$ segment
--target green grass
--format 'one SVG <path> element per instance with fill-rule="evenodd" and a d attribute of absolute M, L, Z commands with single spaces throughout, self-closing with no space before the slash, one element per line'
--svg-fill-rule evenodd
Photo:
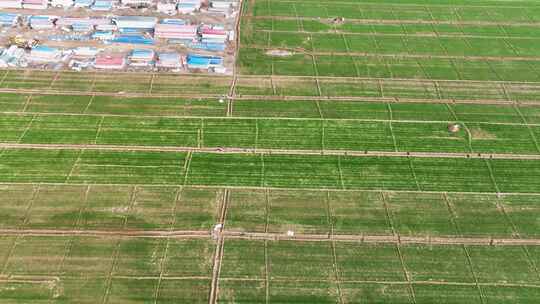
<path fill-rule="evenodd" d="M 38 191 L 36 185 L 5 185 L 0 192 L 0 208 L 2 212 L 2 227 L 8 229 L 22 228 L 24 222 L 24 227 L 32 229 L 75 229 L 104 230 L 111 229 L 116 230 L 123 229 L 125 220 L 125 229 L 157 229 L 166 230 L 170 228 L 184 230 L 210 229 L 215 223 L 217 215 L 218 201 L 221 197 L 222 191 L 218 189 L 203 189 L 156 186 L 140 186 L 136 187 L 118 186 L 42 185 Z"/>
<path fill-rule="evenodd" d="M 456 235 L 456 230 L 451 220 L 447 207 L 440 194 L 430 194 L 417 193 L 408 195 L 394 195 L 390 194 L 388 200 L 389 211 L 391 215 L 395 230 L 402 235 Z"/>
<path fill-rule="evenodd" d="M 102 184 L 120 183 L 131 184 L 183 184 L 185 178 L 188 185 L 206 185 L 305 188 L 410 190 L 474 192 L 534 192 L 538 185 L 537 178 L 539 174 L 534 160 L 513 160 L 495 159 L 491 160 L 450 158 L 433 158 L 322 156 L 238 154 L 216 154 L 194 153 L 189 166 L 189 172 L 185 172 L 186 153 L 164 152 L 122 152 L 87 150 L 80 153 L 76 150 L 22 150 L 14 149 L 5 151 L 0 161 L 4 171 L 0 178 L 1 182 L 46 182 Z M 487 164 L 491 166 L 495 178 L 493 182 Z"/>
<path fill-rule="evenodd" d="M 511 224 L 500 209 L 500 203 L 495 196 L 464 196 L 456 194 L 447 195 L 450 206 L 453 210 L 454 216 L 454 221 L 460 234 L 465 235 L 483 237 L 495 237 L 504 235 L 507 236 L 514 234 L 513 228 Z M 516 200 L 522 202 L 522 198 Z"/>
<path fill-rule="evenodd" d="M 410 272 L 411 280 L 417 281 L 461 282 L 468 283 L 473 283 L 474 281 L 464 250 L 459 246 L 406 246 L 402 248 L 402 252 L 407 268 Z"/>
<path fill-rule="evenodd" d="M 535 303 L 540 296 L 538 288 L 516 287 L 489 287 L 485 286 L 487 287 L 482 287 L 483 292 L 487 301 L 498 303 Z"/>
<path fill-rule="evenodd" d="M 344 281 L 375 281 L 379 282 L 390 281 L 404 281 L 405 279 L 398 255 L 396 246 L 392 244 L 384 245 L 364 245 L 360 246 L 356 244 L 344 244 L 336 244 L 337 265 L 339 272 L 339 277 Z"/>
<path fill-rule="evenodd" d="M 450 236 L 511 238 L 519 236 L 525 238 L 537 236 L 537 219 L 536 196 L 518 195 L 505 195 L 498 199 L 495 195 L 465 194 L 446 194 L 448 202 L 442 194 L 395 192 L 382 193 L 374 191 L 337 191 L 230 189 L 226 221 L 228 230 L 236 231 L 285 233 L 289 230 L 306 234 L 325 234 L 329 233 L 355 235 L 392 235 L 391 222 L 397 233 L 404 236 Z M 209 188 L 164 186 L 45 185 L 29 185 L 7 184 L 0 189 L 0 209 L 3 218 L 2 229 L 28 228 L 35 229 L 126 230 L 210 230 L 218 219 L 219 207 L 225 191 L 219 187 Z"/>
<path fill-rule="evenodd" d="M 0 218 L 0 227 L 7 229 L 8 228 L 18 228 L 25 220 L 26 209 L 30 202 L 36 188 L 36 185 L 8 185 L 1 187 L 0 196 L 1 207 Z"/>
<path fill-rule="evenodd" d="M 414 290 L 417 301 L 421 303 L 440 303 L 449 304 L 458 302 L 461 303 L 473 303 L 478 304 L 482 303 L 479 292 L 475 286 L 448 286 L 426 285 L 414 284 Z"/>
<path fill-rule="evenodd" d="M 539 279 L 530 263 L 531 263 L 524 251 L 523 247 L 495 247 L 473 246 L 469 246 L 468 249 L 471 259 L 474 271 L 479 282 L 483 283 L 488 282 L 496 283 L 511 282 L 526 284 L 537 283 Z"/>

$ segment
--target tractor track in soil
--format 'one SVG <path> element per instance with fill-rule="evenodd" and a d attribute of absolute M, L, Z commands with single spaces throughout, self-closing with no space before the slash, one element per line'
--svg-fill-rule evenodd
<path fill-rule="evenodd" d="M 498 159 L 521 160 L 540 160 L 540 154 L 503 154 L 463 153 L 431 152 L 400 152 L 378 151 L 359 151 L 337 150 L 307 150 L 271 149 L 225 148 L 172 147 L 158 146 L 136 146 L 80 144 L 30 144 L 8 143 L 0 143 L 0 148 L 5 149 L 30 149 L 53 150 L 89 150 L 110 151 L 129 152 L 133 151 L 144 152 L 190 152 L 201 153 L 224 154 L 256 154 L 279 155 L 300 155 L 311 156 L 315 155 L 338 156 L 367 157 L 406 157 L 429 158 L 457 158 L 480 159 Z"/>

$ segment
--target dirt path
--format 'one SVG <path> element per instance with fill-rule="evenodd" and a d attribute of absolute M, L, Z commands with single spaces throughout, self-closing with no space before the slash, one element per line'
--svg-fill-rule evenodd
<path fill-rule="evenodd" d="M 332 51 L 312 51 L 301 48 L 272 47 L 256 45 L 250 45 L 250 47 L 260 49 L 267 51 L 273 50 L 277 48 L 295 53 L 299 53 L 306 54 L 310 56 L 343 56 L 366 57 L 398 58 L 428 59 L 446 59 L 469 60 L 476 60 L 501 61 L 505 62 L 510 61 L 540 61 L 540 56 L 532 56 L 528 57 L 524 56 L 468 56 L 446 55 L 432 55 L 400 53 L 388 54 L 382 54 L 374 52 L 358 52 L 350 51 L 352 52 Z"/>
<path fill-rule="evenodd" d="M 470 38 L 493 39 L 505 39 L 534 40 L 539 39 L 535 36 L 522 36 L 518 35 L 504 36 L 495 35 L 491 36 L 490 35 L 462 34 L 449 34 L 447 33 L 439 34 L 435 32 L 403 33 L 390 33 L 368 32 L 364 32 L 342 31 L 338 28 L 327 31 L 304 31 L 282 30 L 277 30 L 257 29 L 256 32 L 267 33 L 277 33 L 292 34 L 305 33 L 316 36 L 319 35 L 323 35 L 331 33 L 342 34 L 349 36 L 362 36 L 369 37 L 373 36 L 388 37 L 415 37 L 438 38 L 436 37 L 445 38 Z"/>
<path fill-rule="evenodd" d="M 390 19 L 360 19 L 346 18 L 346 23 L 361 24 L 386 24 L 390 25 L 411 24 L 440 25 L 470 26 L 540 26 L 540 22 L 505 22 L 483 21 L 456 21 L 434 20 L 422 20 Z M 263 20 L 268 19 L 288 21 L 294 21 L 298 20 L 326 22 L 331 18 L 292 16 L 254 16 L 244 15 L 243 19 L 261 19 Z"/>
<path fill-rule="evenodd" d="M 403 119 L 380 119 L 358 118 L 325 118 L 319 106 L 319 117 L 294 117 L 272 116 L 232 116 L 231 118 L 237 120 L 249 120 L 254 121 L 261 120 L 284 121 L 303 121 L 307 122 L 320 121 L 343 122 L 359 122 L 382 123 L 400 123 L 423 124 L 445 124 L 458 122 L 462 121 L 455 115 L 455 120 L 425 120 Z M 153 119 L 157 117 L 163 118 L 180 119 L 197 119 L 220 120 L 228 116 L 204 116 L 160 115 L 156 114 L 152 115 L 126 114 L 97 114 L 93 113 L 89 114 L 77 113 L 47 112 L 15 111 L 0 111 L 0 114 L 9 115 L 49 116 L 84 117 L 97 117 L 102 119 L 106 117 L 124 118 Z M 465 121 L 469 124 L 489 125 L 510 126 L 519 126 L 540 127 L 540 123 L 529 123 L 525 117 L 521 113 L 522 122 L 492 122 L 469 120 Z M 169 130 L 165 131 L 159 130 L 146 130 L 149 132 L 163 133 L 172 132 L 176 132 Z M 99 131 L 99 122 L 98 129 Z"/>
<path fill-rule="evenodd" d="M 216 239 L 216 248 L 214 253 L 212 275 L 211 286 L 210 290 L 209 303 L 213 304 L 217 303 L 219 292 L 219 282 L 221 267 L 224 251 L 224 227 L 227 213 L 229 198 L 230 195 L 229 190 L 225 190 L 222 198 L 220 210 L 220 216 L 218 224 L 220 226 L 216 226 L 212 233 L 212 238 Z"/>
<path fill-rule="evenodd" d="M 277 241 L 336 242 L 355 242 L 369 244 L 399 243 L 403 245 L 412 244 L 441 245 L 502 246 L 540 246 L 540 239 L 512 238 L 465 237 L 430 237 L 391 235 L 340 235 L 318 234 L 296 234 L 292 236 L 288 236 L 284 233 L 247 232 L 222 230 L 213 235 L 210 231 L 163 230 L 64 230 L 42 229 L 0 229 L 0 236 L 65 236 L 96 237 L 94 236 L 109 237 L 160 238 L 168 237 L 177 239 L 212 238 L 216 239 L 218 250 L 214 258 L 214 277 L 219 274 L 223 252 L 223 243 L 225 239 L 264 240 Z M 223 214 L 219 221 L 224 221 Z"/>
<path fill-rule="evenodd" d="M 7 143 L 0 143 L 0 148 L 7 149 L 32 149 L 55 150 L 90 150 L 113 151 L 131 151 L 172 152 L 191 152 L 221 154 L 225 153 L 230 154 L 246 154 L 291 155 L 323 155 L 365 157 L 406 157 L 429 158 L 459 158 L 482 159 L 498 159 L 521 160 L 540 160 L 540 154 L 492 154 L 470 153 L 404 152 L 368 151 L 332 150 L 295 150 L 273 149 L 256 149 L 234 148 L 209 148 L 185 147 L 136 146 L 108 145 L 89 145 L 67 144 L 29 144 Z"/>

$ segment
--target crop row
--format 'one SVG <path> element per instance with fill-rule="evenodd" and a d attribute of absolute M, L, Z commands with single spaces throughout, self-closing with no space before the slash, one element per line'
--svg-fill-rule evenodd
<path fill-rule="evenodd" d="M 376 22 L 361 22 L 359 23 L 346 21 L 341 24 L 332 24 L 324 20 L 308 19 L 288 19 L 280 20 L 272 17 L 252 19 L 246 18 L 242 20 L 242 35 L 252 34 L 252 31 L 274 31 L 297 32 L 319 34 L 324 34 L 335 32 L 346 34 L 367 35 L 394 36 L 444 37 L 451 38 L 459 37 L 480 38 L 490 37 L 497 38 L 528 38 L 537 39 L 540 32 L 540 28 L 535 25 L 511 25 L 507 24 L 489 25 L 468 24 L 410 23 L 409 22 L 384 24 Z"/>
<path fill-rule="evenodd" d="M 48 89 L 66 91 L 125 93 L 183 94 L 224 94 L 230 89 L 231 77 L 213 77 L 193 75 L 186 75 L 159 73 L 115 73 L 56 71 L 20 70 L 2 70 L 0 74 L 0 88 L 29 89 Z"/>
<path fill-rule="evenodd" d="M 3 302 L 16 303 L 114 303 L 141 302 L 172 303 L 187 301 L 191 303 L 206 303 L 209 292 L 211 271 L 211 258 L 214 246 L 208 240 L 140 239 L 130 239 L 90 237 L 4 237 L 0 238 L 0 256 L 5 264 L 2 275 L 16 277 L 0 284 L 0 298 Z M 118 217 L 123 217 L 119 212 Z"/>
<path fill-rule="evenodd" d="M 286 57 L 279 57 L 267 55 L 265 49 L 255 48 L 245 48 L 240 51 L 239 63 L 242 74 L 256 75 L 328 76 L 333 77 L 361 77 L 407 79 L 442 80 L 507 81 L 516 81 L 535 82 L 539 80 L 540 62 L 536 61 L 494 61 L 475 59 L 416 58 L 396 56 L 383 57 L 378 55 L 360 56 L 351 56 L 346 53 L 327 55 L 319 55 L 311 56 L 302 52 Z"/>
<path fill-rule="evenodd" d="M 410 103 L 325 100 L 316 101 L 300 100 L 279 101 L 275 100 L 235 100 L 231 106 L 230 116 L 241 118 L 277 118 L 341 119 L 413 121 L 427 121 L 481 123 L 540 124 L 540 107 L 532 104 L 471 104 L 422 102 Z M 216 118 L 225 117 L 227 113 L 227 103 L 220 103 L 218 99 L 170 98 L 146 97 L 133 98 L 105 96 L 67 95 L 22 95 L 10 94 L 0 94 L 0 112 L 11 113 L 44 114 L 75 114 L 127 116 L 144 118 L 154 116 L 179 117 L 195 117 Z"/>
<path fill-rule="evenodd" d="M 453 100 L 479 100 L 518 101 L 537 102 L 540 98 L 540 91 L 536 83 L 517 84 L 494 82 L 460 81 L 438 81 L 424 80 L 420 81 L 399 79 L 381 79 L 301 77 L 273 77 L 260 75 L 255 77 L 244 76 L 239 78 L 236 87 L 236 95 L 296 96 L 347 97 L 353 97 L 401 99 L 423 99 L 434 100 L 438 99 Z M 307 61 L 302 64 L 298 61 L 298 65 L 303 65 L 302 69 L 311 68 Z M 443 64 L 439 68 L 443 70 L 450 68 Z M 287 70 L 294 70 L 293 66 L 287 66 Z M 528 74 L 525 69 L 518 72 Z M 347 66 L 347 69 L 354 68 L 354 66 Z M 284 63 L 293 59 L 287 58 Z M 258 58 L 252 58 L 255 62 Z"/>
<path fill-rule="evenodd" d="M 82 151 L 74 150 L 5 149 L 0 158 L 0 182 L 42 182 L 104 184 L 176 184 L 199 185 L 326 189 L 362 189 L 481 192 L 537 192 L 539 188 L 540 162 L 532 160 L 524 160 L 445 158 L 318 156 L 245 154 L 232 154 L 153 152 Z"/>
<path fill-rule="evenodd" d="M 374 3 L 342 3 L 335 5 L 331 2 L 317 2 L 315 6 L 312 1 L 297 0 L 293 1 L 265 0 L 257 0 L 246 5 L 243 15 L 266 16 L 272 16 L 325 18 L 342 17 L 352 19 L 385 20 L 419 21 L 466 22 L 501 22 L 508 23 L 512 22 L 531 23 L 537 22 L 540 9 L 534 2 L 524 2 L 514 7 L 499 7 L 491 2 L 487 3 L 480 7 L 473 7 L 472 3 L 467 7 L 458 7 L 435 5 L 423 2 L 421 6 L 413 7 L 396 3 L 389 5 Z"/>
<path fill-rule="evenodd" d="M 359 53 L 393 55 L 461 56 L 494 57 L 538 57 L 540 53 L 540 48 L 537 47 L 538 39 L 528 38 L 507 38 L 487 37 L 483 38 L 463 37 L 419 37 L 407 35 L 400 36 L 356 35 L 341 33 L 324 33 L 316 34 L 300 32 L 256 31 L 251 34 L 245 32 L 243 38 L 244 46 L 248 43 L 261 47 L 299 49 L 316 52 L 324 52 Z"/>
<path fill-rule="evenodd" d="M 248 60 L 266 62 L 265 65 L 254 65 L 254 69 L 263 69 L 269 76 L 247 77 L 239 77 L 236 89 L 237 95 L 311 96 L 341 96 L 434 99 L 477 100 L 501 100 L 540 101 L 540 89 L 536 83 L 510 83 L 488 82 L 413 80 L 391 79 L 340 79 L 319 77 L 318 81 L 311 77 L 283 77 L 270 77 L 271 69 L 267 57 L 258 57 L 264 55 L 253 49 L 244 49 L 240 60 Z M 227 77 L 206 77 L 171 75 L 155 76 L 155 78 L 168 77 L 171 84 L 170 89 L 152 85 L 151 75 L 129 73 L 100 76 L 97 81 L 103 82 L 104 86 L 92 85 L 94 74 L 86 73 L 58 72 L 58 78 L 51 83 L 57 73 L 41 71 L 22 71 L 10 70 L 4 80 L 0 80 L 0 88 L 43 90 L 67 90 L 72 92 L 129 93 L 146 94 L 150 92 L 155 94 L 200 95 L 202 100 L 211 95 L 228 94 L 231 80 Z M 286 67 L 288 62 L 296 62 L 292 65 L 302 65 L 302 69 L 313 67 L 310 58 L 308 63 L 298 62 L 294 57 L 281 59 Z M 517 74 L 522 75 L 526 81 L 532 77 L 524 66 Z M 446 64 L 442 64 L 437 68 L 444 74 L 453 68 Z M 354 69 L 354 65 L 348 65 L 347 69 Z M 279 60 L 274 60 L 274 66 L 278 65 Z M 289 65 L 288 70 L 293 70 Z M 121 104 L 115 107 L 121 108 Z"/>
<path fill-rule="evenodd" d="M 452 236 L 509 238 L 517 236 L 524 238 L 540 238 L 540 227 L 537 220 L 540 210 L 537 205 L 538 196 L 508 195 L 497 197 L 493 195 L 391 192 L 277 190 L 263 190 L 229 189 L 228 213 L 225 219 L 227 231 L 284 233 L 289 230 L 306 234 L 391 235 L 395 232 L 403 236 Z M 30 185 L 6 184 L 0 191 L 1 229 L 25 229 L 104 230 L 109 231 L 159 229 L 210 231 L 219 218 L 219 210 L 225 195 L 224 189 L 168 186 L 48 185 Z"/>
<path fill-rule="evenodd" d="M 424 152 L 522 153 L 527 155 L 540 153 L 536 144 L 536 138 L 540 138 L 540 126 L 469 123 L 454 134 L 448 130 L 448 122 L 350 121 L 346 120 L 242 119 L 218 118 L 149 118 L 78 115 L 74 116 L 62 115 L 0 115 L 0 124 L 4 130 L 0 137 L 0 142 L 32 144 L 86 144 L 109 145 L 203 147 L 215 148 L 222 147 L 254 149 L 381 151 Z"/>
<path fill-rule="evenodd" d="M 329 242 L 258 241 L 226 240 L 219 284 L 219 303 L 264 303 L 266 297 L 272 302 L 294 301 L 308 303 L 336 303 L 340 297 L 345 304 L 365 300 L 392 303 L 429 303 L 437 302 L 500 303 L 504 300 L 522 303 L 534 303 L 538 296 L 539 282 L 535 267 L 540 257 L 538 247 L 423 246 L 368 245 L 340 243 L 333 245 Z M 207 303 L 209 295 L 213 248 L 212 242 L 203 240 L 150 239 L 146 238 L 44 237 L 21 236 L 0 238 L 5 265 L 4 273 L 15 278 L 2 283 L 0 298 L 13 302 L 82 303 L 112 303 L 137 302 L 175 303 L 188 300 L 192 303 Z"/>
<path fill-rule="evenodd" d="M 225 241 L 224 258 L 221 271 L 220 292 L 230 302 L 264 303 L 266 298 L 277 302 L 328 303 L 367 303 L 534 303 L 539 294 L 539 289 L 532 287 L 488 285 L 496 282 L 500 283 L 519 282 L 534 284 L 538 281 L 538 275 L 535 271 L 535 266 L 538 261 L 538 248 L 515 248 L 443 246 L 402 246 L 398 249 L 395 245 L 371 246 L 356 244 L 345 244 L 282 242 L 236 241 Z M 243 279 L 239 281 L 226 280 L 226 278 Z"/>

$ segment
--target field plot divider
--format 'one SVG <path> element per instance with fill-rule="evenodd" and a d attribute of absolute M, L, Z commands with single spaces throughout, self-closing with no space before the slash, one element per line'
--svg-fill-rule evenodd
<path fill-rule="evenodd" d="M 160 289 L 163 278 L 163 274 L 165 270 L 164 267 L 167 257 L 170 245 L 170 234 L 166 239 L 166 244 L 161 258 L 159 262 L 159 270 L 160 270 L 158 282 L 157 282 L 153 297 L 153 304 L 157 304 Z M 181 200 L 184 188 L 183 186 L 179 186 L 176 193 L 171 212 L 171 223 L 169 227 L 169 232 L 173 232 L 177 221 L 176 212 L 178 204 Z"/>
<path fill-rule="evenodd" d="M 472 133 L 465 122 L 461 121 L 460 120 L 457 114 L 453 108 L 449 103 L 445 103 L 446 106 L 449 112 L 455 120 L 456 123 L 460 123 L 464 128 L 467 134 L 467 143 L 469 150 L 470 153 L 474 153 L 472 143 Z"/>
<path fill-rule="evenodd" d="M 388 125 L 392 138 L 394 148 L 394 152 L 398 152 L 399 151 L 397 141 L 394 130 L 393 131 L 393 126 L 392 124 L 394 120 L 393 117 L 393 113 L 391 105 L 387 102 L 386 104 L 388 111 L 389 118 Z"/>
<path fill-rule="evenodd" d="M 201 118 L 200 121 L 200 125 L 198 131 L 198 137 L 197 139 L 198 143 L 198 147 L 200 148 L 204 147 L 204 127 L 205 129 L 204 122 L 204 118 Z"/>
<path fill-rule="evenodd" d="M 255 152 L 258 148 L 259 134 L 259 120 L 257 117 L 255 120 L 254 118 L 255 132 L 255 142 L 254 146 Z"/>
<path fill-rule="evenodd" d="M 19 137 L 17 141 L 17 143 L 21 143 L 23 139 L 26 135 L 32 126 L 35 120 L 39 115 L 40 114 L 33 114 L 31 119 L 26 126 L 24 130 Z"/>
<path fill-rule="evenodd" d="M 155 73 L 152 73 L 149 86 L 148 93 L 148 94 L 152 94 L 154 82 L 156 75 Z"/>
<path fill-rule="evenodd" d="M 184 173 L 182 185 L 186 185 L 188 180 L 191 162 L 193 152 L 191 151 L 189 151 L 186 156 L 185 159 L 183 167 Z"/>
<path fill-rule="evenodd" d="M 315 49 L 313 41 L 313 36 L 311 33 L 309 36 L 312 51 L 309 54 L 310 57 L 311 55 L 314 72 L 314 75 L 319 97 L 323 97 L 319 76 L 320 78 L 317 62 L 316 60 Z"/>
<path fill-rule="evenodd" d="M 33 94 L 29 94 L 26 100 L 25 101 L 22 111 L 24 113 L 26 113 L 33 97 Z"/>
<path fill-rule="evenodd" d="M 67 184 L 70 180 L 75 170 L 75 169 L 78 165 L 84 152 L 83 148 L 82 150 L 81 148 L 77 154 L 77 157 L 73 163 L 69 172 L 65 179 L 64 183 Z"/>
<path fill-rule="evenodd" d="M 222 202 L 220 208 L 220 213 L 219 224 L 221 224 L 221 227 L 218 231 L 214 230 L 214 233 L 216 233 L 216 248 L 214 254 L 213 263 L 212 276 L 209 299 L 209 304 L 216 304 L 218 300 L 219 290 L 219 283 L 221 268 L 222 261 L 224 252 L 224 244 L 225 240 L 224 231 L 225 224 L 228 207 L 228 202 L 230 197 L 230 193 L 229 189 L 225 189 L 223 193 Z"/>
<path fill-rule="evenodd" d="M 395 243 L 396 249 L 401 265 L 404 276 L 407 281 L 409 289 L 410 296 L 413 304 L 416 304 L 416 298 L 413 283 L 408 270 L 407 269 L 403 257 L 400 247 L 401 245 L 401 238 L 398 231 L 396 230 L 394 222 L 392 213 L 388 204 L 388 200 L 386 192 L 382 191 L 380 193 L 388 222 L 390 225 L 393 236 L 398 240 Z"/>
<path fill-rule="evenodd" d="M 34 185 L 32 195 L 29 199 L 26 207 L 23 221 L 21 226 L 17 227 L 17 230 L 22 230 L 27 225 L 29 218 L 31 210 L 41 188 L 42 184 L 38 184 L 35 187 Z M 6 271 L 9 264 L 9 261 L 14 251 L 19 239 L 23 237 L 20 233 L 14 238 L 8 251 L 4 259 L 2 267 L 0 270 L 0 275 L 6 275 Z"/>
<path fill-rule="evenodd" d="M 104 304 L 108 303 L 108 300 L 111 288 L 113 276 L 113 272 L 115 271 L 116 266 L 118 262 L 118 258 L 120 253 L 121 239 L 119 238 L 116 242 L 115 248 L 113 254 L 113 260 L 110 268 L 106 278 L 106 288 L 104 293 L 102 299 L 101 303 Z M 130 215 L 134 205 L 137 198 L 138 186 L 134 185 L 132 188 L 129 200 L 129 206 L 127 212 L 125 213 L 122 225 L 122 229 L 126 228 L 129 216 Z"/>
<path fill-rule="evenodd" d="M 411 173 L 413 177 L 418 191 L 422 191 L 420 184 L 417 177 L 412 158 L 409 156 L 407 157 L 408 161 L 409 167 L 411 171 Z"/>
<path fill-rule="evenodd" d="M 264 187 L 265 185 L 265 168 L 264 153 L 261 153 L 260 156 L 261 163 L 260 180 L 260 187 Z"/>
<path fill-rule="evenodd" d="M 339 175 L 339 179 L 342 191 L 343 190 L 347 189 L 346 188 L 344 180 L 342 167 L 341 164 L 341 155 L 338 154 L 337 157 L 337 164 Z"/>
<path fill-rule="evenodd" d="M 270 231 L 268 231 L 270 216 L 270 190 L 267 188 L 264 189 L 265 199 L 265 220 L 264 233 L 266 234 Z"/>
<path fill-rule="evenodd" d="M 303 25 L 302 19 L 300 18 L 299 17 L 298 11 L 295 2 L 291 3 L 293 10 L 295 14 L 295 18 L 297 23 L 297 26 L 300 32 L 305 32 Z"/>
<path fill-rule="evenodd" d="M 96 95 L 94 94 L 92 94 L 90 99 L 88 103 L 82 113 L 82 114 L 86 114 L 91 106 L 94 100 Z"/>
<path fill-rule="evenodd" d="M 0 80 L 0 86 L 2 86 L 4 84 L 5 80 L 6 79 L 8 74 L 9 74 L 10 70 L 4 70 L 7 72 L 5 72 Z"/>
<path fill-rule="evenodd" d="M 59 71 L 55 73 L 54 77 L 53 77 L 49 86 L 49 89 L 52 89 L 57 80 L 60 76 L 60 73 L 62 72 Z"/>
<path fill-rule="evenodd" d="M 323 113 L 322 109 L 320 105 L 320 101 L 319 100 L 315 100 L 315 105 L 316 105 L 320 120 L 321 119 L 325 119 Z"/>
<path fill-rule="evenodd" d="M 465 244 L 462 244 L 463 251 L 466 257 L 467 262 L 470 272 L 472 276 L 482 304 L 486 303 L 485 297 L 481 288 L 476 274 L 473 266 L 469 251 Z M 454 207 L 448 196 L 448 195 L 445 191 L 442 196 L 446 204 L 448 211 L 450 215 L 450 220 L 458 236 L 463 236 L 460 228 L 456 220 L 457 216 L 455 212 Z"/>
<path fill-rule="evenodd" d="M 519 239 L 521 239 L 522 238 L 514 222 L 508 214 L 505 207 L 504 206 L 500 201 L 498 198 L 495 204 L 496 208 L 501 212 L 508 223 L 509 223 L 514 235 Z M 531 255 L 526 245 L 523 245 L 522 248 L 524 253 L 527 258 L 527 260 L 535 274 L 540 277 L 540 272 L 534 258 Z"/>
<path fill-rule="evenodd" d="M 332 252 L 332 260 L 334 276 L 335 278 L 339 302 L 340 304 L 344 304 L 345 303 L 343 297 L 341 288 L 341 284 L 338 266 L 337 261 L 337 257 L 335 241 L 331 239 L 330 244 Z"/>
<path fill-rule="evenodd" d="M 396 250 L 399 258 L 403 273 L 408 284 L 410 296 L 411 299 L 413 304 L 417 304 L 416 297 L 413 282 L 410 274 L 406 266 L 400 246 L 401 246 L 401 243 L 398 239 L 398 241 L 395 245 Z"/>
<path fill-rule="evenodd" d="M 492 183 L 496 191 L 497 195 L 500 195 L 501 192 L 496 180 L 491 164 L 489 159 L 484 159 L 484 161 L 488 170 Z"/>
<path fill-rule="evenodd" d="M 265 304 L 269 304 L 270 302 L 269 297 L 269 279 L 270 275 L 269 274 L 270 270 L 268 252 L 268 240 L 264 239 L 264 249 L 265 269 Z"/>
<path fill-rule="evenodd" d="M 80 230 L 79 226 L 80 226 L 83 213 L 85 212 L 88 206 L 88 198 L 91 187 L 91 185 L 87 185 L 86 188 L 84 196 L 83 201 L 79 210 L 74 226 L 75 229 Z M 72 235 L 69 239 L 68 243 L 64 252 L 64 254 L 60 263 L 58 267 L 58 272 L 61 276 L 65 263 L 66 259 L 69 257 L 72 251 L 74 240 L 77 236 L 76 235 Z"/>
<path fill-rule="evenodd" d="M 534 132 L 531 128 L 531 123 L 530 125 L 522 112 L 519 107 L 518 103 L 515 101 L 514 100 L 513 106 L 515 110 L 520 117 L 520 118 L 525 126 L 526 125 L 532 139 L 538 152 L 540 153 L 540 144 Z"/>
<path fill-rule="evenodd" d="M 94 140 L 94 144 L 97 145 L 99 137 L 101 134 L 103 122 L 105 118 L 104 114 L 100 119 L 97 126 L 96 133 Z"/>
<path fill-rule="evenodd" d="M 325 125 L 326 121 L 324 119 L 320 121 L 321 127 L 321 152 L 324 156 L 325 152 Z"/>
<path fill-rule="evenodd" d="M 97 79 L 98 72 L 97 71 L 93 73 L 94 75 L 94 77 L 92 79 L 91 86 L 90 84 L 89 92 L 94 92 Z"/>
<path fill-rule="evenodd" d="M 352 61 L 355 69 L 356 77 L 361 77 L 360 69 L 359 68 L 357 62 L 353 56 L 350 48 L 349 43 L 344 33 L 339 34 L 342 38 L 348 54 Z M 336 31 L 336 35 L 338 33 L 337 30 L 335 23 L 334 26 L 334 30 Z"/>

